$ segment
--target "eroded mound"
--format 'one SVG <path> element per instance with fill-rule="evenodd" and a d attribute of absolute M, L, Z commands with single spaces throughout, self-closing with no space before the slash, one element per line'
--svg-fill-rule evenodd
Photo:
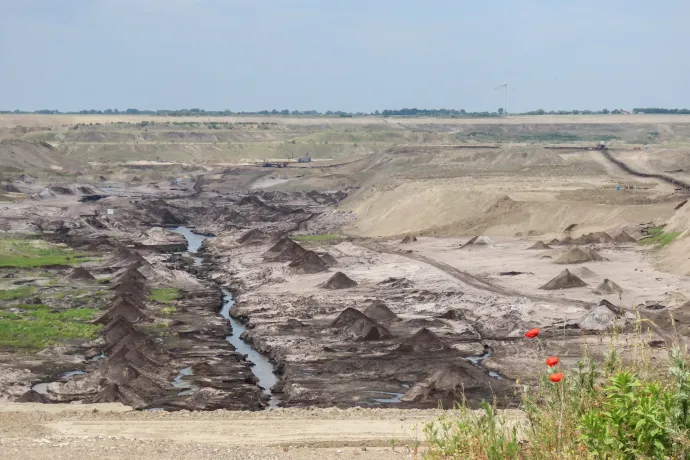
<path fill-rule="evenodd" d="M 573 241 L 574 244 L 595 244 L 599 243 L 604 244 L 613 242 L 613 238 L 605 232 L 595 232 L 593 233 L 585 234 L 574 240 Z"/>
<path fill-rule="evenodd" d="M 253 229 L 246 232 L 238 238 L 237 242 L 242 245 L 247 245 L 262 244 L 270 239 L 270 235 L 265 232 L 258 229 Z"/>
<path fill-rule="evenodd" d="M 409 236 L 405 236 L 402 240 L 401 243 L 405 244 L 413 242 L 416 242 L 417 240 L 416 236 L 412 235 L 407 235 Z"/>
<path fill-rule="evenodd" d="M 400 319 L 386 304 L 378 300 L 364 310 L 364 314 L 368 317 L 376 321 L 386 322 L 399 321 Z"/>
<path fill-rule="evenodd" d="M 608 279 L 604 279 L 603 281 L 593 292 L 600 295 L 613 294 L 620 294 L 624 291 L 619 285 L 612 281 Z"/>
<path fill-rule="evenodd" d="M 475 246 L 480 247 L 486 247 L 493 246 L 493 242 L 489 238 L 485 236 L 474 236 L 467 242 L 461 246 L 461 249 Z"/>
<path fill-rule="evenodd" d="M 587 331 L 591 331 L 600 332 L 612 329 L 615 327 L 621 329 L 626 327 L 634 320 L 634 316 L 624 313 L 612 304 L 603 300 L 598 306 L 589 312 L 580 319 L 577 324 L 580 329 Z"/>
<path fill-rule="evenodd" d="M 577 275 L 578 276 L 588 278 L 594 278 L 599 276 L 597 273 L 588 268 L 583 266 L 584 267 L 580 267 L 573 270 L 573 273 Z"/>
<path fill-rule="evenodd" d="M 332 322 L 330 327 L 337 329 L 342 333 L 355 340 L 361 341 L 384 340 L 391 337 L 390 332 L 384 327 L 380 325 L 373 320 L 354 308 L 347 308 Z"/>
<path fill-rule="evenodd" d="M 336 266 L 338 262 L 336 258 L 332 255 L 328 253 L 319 253 L 319 257 L 330 267 Z"/>
<path fill-rule="evenodd" d="M 612 239 L 616 243 L 636 243 L 637 241 L 636 239 L 624 231 L 622 231 Z"/>
<path fill-rule="evenodd" d="M 572 247 L 558 258 L 554 263 L 561 264 L 575 264 L 588 262 L 595 261 L 602 261 L 603 259 L 595 250 L 591 249 L 584 249 L 577 247 Z"/>
<path fill-rule="evenodd" d="M 402 399 L 403 401 L 412 402 L 461 398 L 465 391 L 479 388 L 480 383 L 473 375 L 472 369 L 467 365 L 463 363 L 456 363 L 448 366 L 435 372 L 422 382 L 418 383 L 405 393 Z"/>
<path fill-rule="evenodd" d="M 325 282 L 319 285 L 320 288 L 329 289 L 343 289 L 355 287 L 359 284 L 350 278 L 342 272 L 338 272 L 335 274 Z"/>
<path fill-rule="evenodd" d="M 263 256 L 265 261 L 280 262 L 292 262 L 306 257 L 307 250 L 288 237 L 285 236 L 280 238 L 278 242 L 267 251 Z"/>
<path fill-rule="evenodd" d="M 543 242 L 542 241 L 538 241 L 533 245 L 526 249 L 531 250 L 544 250 L 551 249 L 551 247 Z"/>
<path fill-rule="evenodd" d="M 33 390 L 29 390 L 17 398 L 14 402 L 23 403 L 40 403 L 44 404 L 53 402 L 49 398 Z"/>
<path fill-rule="evenodd" d="M 413 352 L 425 352 L 449 349 L 448 345 L 435 334 L 427 328 L 423 328 L 398 346 L 397 351 L 408 353 Z"/>
<path fill-rule="evenodd" d="M 570 236 L 567 237 L 560 241 L 559 245 L 568 245 L 573 244 L 573 240 Z"/>
<path fill-rule="evenodd" d="M 289 267 L 293 269 L 296 273 L 307 274 L 319 273 L 328 270 L 328 265 L 314 251 L 307 251 L 304 257 L 289 264 Z"/>
<path fill-rule="evenodd" d="M 556 245 L 560 244 L 560 241 L 556 238 L 553 239 L 546 244 L 550 245 Z"/>
<path fill-rule="evenodd" d="M 572 273 L 567 269 L 560 274 L 556 277 L 544 285 L 540 287 L 540 289 L 547 290 L 556 290 L 574 288 L 586 286 L 587 284 L 582 280 Z"/>
<path fill-rule="evenodd" d="M 82 281 L 91 281 L 96 279 L 86 268 L 80 266 L 75 269 L 68 277 L 69 280 Z"/>
<path fill-rule="evenodd" d="M 390 277 L 378 283 L 379 286 L 382 286 L 394 288 L 410 288 L 414 286 L 413 282 L 405 278 Z"/>
<path fill-rule="evenodd" d="M 13 193 L 21 193 L 21 191 L 16 187 L 12 184 L 6 183 L 8 184 L 2 184 L 2 190 L 6 192 Z"/>

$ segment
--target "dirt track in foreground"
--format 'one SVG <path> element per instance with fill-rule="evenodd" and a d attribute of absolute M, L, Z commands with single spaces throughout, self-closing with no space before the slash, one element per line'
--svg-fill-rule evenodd
<path fill-rule="evenodd" d="M 436 410 L 317 409 L 281 410 L 257 412 L 180 412 L 174 413 L 134 412 L 118 404 L 92 405 L 61 405 L 11 404 L 0 407 L 0 459 L 72 459 L 81 458 L 126 459 L 142 458 L 213 459 L 221 458 L 236 459 L 256 458 L 307 459 L 334 458 L 383 459 L 414 458 L 414 445 L 423 439 L 423 425 L 442 413 Z"/>

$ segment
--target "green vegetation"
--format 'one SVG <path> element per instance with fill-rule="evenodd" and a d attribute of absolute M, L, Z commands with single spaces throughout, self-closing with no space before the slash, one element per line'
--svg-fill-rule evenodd
<path fill-rule="evenodd" d="M 10 312 L 0 309 L 0 347 L 8 347 L 28 349 L 41 349 L 62 341 L 73 339 L 91 339 L 97 336 L 100 327 L 89 323 L 98 313 L 97 309 L 81 308 L 59 311 L 53 311 L 48 305 L 29 305 L 21 304 L 13 306 L 20 312 Z"/>
<path fill-rule="evenodd" d="M 165 316 L 170 316 L 176 312 L 177 310 L 178 309 L 174 306 L 166 306 L 168 307 L 164 307 L 161 309 L 161 313 Z"/>
<path fill-rule="evenodd" d="M 90 260 L 86 254 L 78 253 L 65 246 L 53 244 L 36 238 L 28 237 L 8 237 L 4 236 L 0 238 L 0 267 L 13 267 L 17 268 L 40 267 L 56 265 L 67 265 L 80 264 Z"/>
<path fill-rule="evenodd" d="M 160 288 L 158 289 L 154 289 L 148 299 L 158 302 L 165 303 L 181 298 L 181 291 L 176 288 Z"/>
<path fill-rule="evenodd" d="M 319 234 L 315 235 L 296 235 L 292 238 L 297 241 L 319 241 L 338 240 L 343 238 L 342 236 L 333 234 Z"/>
<path fill-rule="evenodd" d="M 427 459 L 631 459 L 690 459 L 690 369 L 687 358 L 678 347 L 671 352 L 669 362 L 661 369 L 652 369 L 649 355 L 633 363 L 622 364 L 614 350 L 603 364 L 589 359 L 581 361 L 575 371 L 565 373 L 565 377 L 557 383 L 552 382 L 547 374 L 543 374 L 539 385 L 524 388 L 522 409 L 527 417 L 523 420 L 507 420 L 498 414 L 493 406 L 485 404 L 480 414 L 469 411 L 464 407 L 458 407 L 457 411 L 426 425 L 424 429 L 428 446 L 426 454 Z"/>
<path fill-rule="evenodd" d="M 647 229 L 647 232 L 649 236 L 640 240 L 639 239 L 640 244 L 649 245 L 653 245 L 659 248 L 661 248 L 673 242 L 680 234 L 680 232 L 670 232 L 666 233 L 663 227 L 655 227 Z"/>
<path fill-rule="evenodd" d="M 26 297 L 32 295 L 36 292 L 36 288 L 27 286 L 22 287 L 8 290 L 0 290 L 0 301 L 5 301 L 18 299 Z"/>

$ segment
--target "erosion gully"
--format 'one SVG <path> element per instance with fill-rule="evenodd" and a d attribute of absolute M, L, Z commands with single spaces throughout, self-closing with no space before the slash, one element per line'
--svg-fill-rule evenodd
<path fill-rule="evenodd" d="M 242 334 L 246 331 L 246 327 L 230 315 L 230 311 L 234 303 L 234 297 L 230 288 L 222 288 L 223 300 L 218 314 L 230 323 L 231 334 L 226 337 L 227 341 L 234 346 L 237 352 L 245 356 L 248 361 L 252 364 L 251 371 L 257 378 L 264 394 L 269 396 L 269 409 L 277 407 L 280 402 L 280 398 L 272 393 L 272 388 L 277 382 L 277 378 L 274 372 L 275 368 L 272 362 L 265 356 L 260 353 L 251 345 L 242 339 Z M 183 236 L 187 242 L 187 252 L 194 260 L 194 265 L 199 266 L 203 265 L 204 257 L 199 257 L 198 252 L 205 240 L 212 237 L 195 233 L 185 225 L 169 229 Z M 185 386 L 181 381 L 183 376 L 191 375 L 191 368 L 186 368 L 181 371 L 173 382 L 174 386 Z"/>

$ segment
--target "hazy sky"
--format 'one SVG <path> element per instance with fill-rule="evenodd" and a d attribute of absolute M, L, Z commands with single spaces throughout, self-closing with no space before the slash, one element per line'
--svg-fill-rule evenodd
<path fill-rule="evenodd" d="M 420 107 L 494 111 L 503 105 L 503 93 L 492 89 L 503 83 L 505 72 L 517 91 L 509 93 L 508 110 L 658 107 L 690 107 L 690 53 L 687 48 L 690 29 L 690 1 L 684 0 L 269 0 L 0 0 L 0 109 L 20 109 L 191 108 L 246 110 L 278 109 L 370 111 L 387 108 Z"/>

